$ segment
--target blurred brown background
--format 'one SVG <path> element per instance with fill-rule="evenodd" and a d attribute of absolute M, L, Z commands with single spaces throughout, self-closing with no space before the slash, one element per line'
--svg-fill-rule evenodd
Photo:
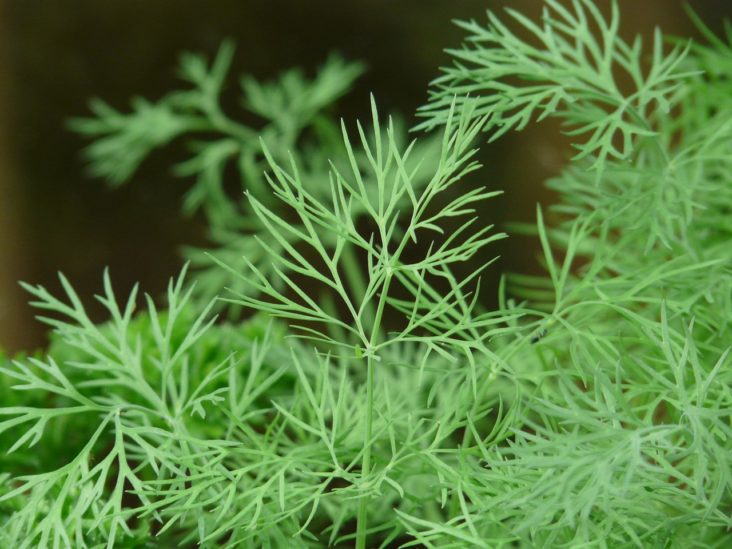
<path fill-rule="evenodd" d="M 370 70 L 341 107 L 347 119 L 365 112 L 368 92 L 374 92 L 382 108 L 410 113 L 425 100 L 427 85 L 447 59 L 442 49 L 459 45 L 463 33 L 449 22 L 454 18 L 483 20 L 484 9 L 511 6 L 537 18 L 543 2 L 534 0 L 221 0 L 205 2 L 191 0 L 0 0 L 0 347 L 10 351 L 43 345 L 43 329 L 36 323 L 17 280 L 41 283 L 57 291 L 56 271 L 63 271 L 86 299 L 100 289 L 102 268 L 109 265 L 120 294 L 138 280 L 145 290 L 156 296 L 180 266 L 179 245 L 204 242 L 201 222 L 179 217 L 180 195 L 186 183 L 171 176 L 167 167 L 179 156 L 174 147 L 149 159 L 131 184 L 113 192 L 100 181 L 86 178 L 79 153 L 85 142 L 65 128 L 67 118 L 87 114 L 87 99 L 96 95 L 123 109 L 133 94 L 156 98 L 180 85 L 173 74 L 179 53 L 186 50 L 214 53 L 223 38 L 232 37 L 238 45 L 233 73 L 247 72 L 265 79 L 290 66 L 317 67 L 333 50 L 366 62 Z M 547 200 L 539 183 L 558 170 L 567 154 L 555 126 L 547 124 L 501 140 L 483 152 L 487 168 L 482 172 L 488 183 L 507 192 L 486 215 L 499 224 L 506 220 L 532 220 L 536 200 Z M 657 24 L 669 33 L 696 36 L 678 0 L 620 0 L 624 35 L 649 34 Z M 532 264 L 534 250 L 509 239 L 502 245 L 503 270 L 525 269 Z M 689 4 L 715 28 L 732 13 L 730 0 L 689 0 Z M 601 0 L 597 4 L 606 9 L 609 3 Z"/>

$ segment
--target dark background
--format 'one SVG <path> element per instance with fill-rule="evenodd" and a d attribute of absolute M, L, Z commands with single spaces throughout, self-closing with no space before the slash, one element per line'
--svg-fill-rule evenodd
<path fill-rule="evenodd" d="M 244 71 L 262 79 L 270 77 L 295 64 L 312 71 L 332 50 L 367 63 L 369 71 L 340 107 L 347 120 L 367 112 L 369 91 L 375 93 L 381 109 L 411 113 L 425 100 L 427 84 L 448 59 L 442 48 L 458 46 L 463 34 L 450 20 L 473 18 L 483 21 L 485 8 L 513 7 L 536 18 L 543 4 L 538 0 L 222 0 L 204 2 L 195 0 L 0 0 L 0 347 L 11 351 L 43 345 L 43 328 L 36 323 L 17 280 L 40 283 L 57 292 L 56 271 L 63 271 L 86 300 L 100 289 L 102 268 L 109 266 L 120 294 L 137 281 L 154 296 L 180 268 L 179 245 L 204 242 L 202 222 L 179 217 L 180 196 L 187 182 L 171 177 L 168 165 L 181 155 L 174 146 L 146 161 L 132 183 L 113 192 L 100 181 L 87 178 L 79 153 L 86 142 L 65 128 L 68 117 L 86 115 L 88 98 L 98 96 L 124 110 L 133 94 L 155 99 L 180 85 L 174 73 L 179 54 L 186 49 L 214 54 L 222 39 L 231 36 L 238 45 L 232 77 Z M 487 167 L 481 172 L 488 185 L 507 191 L 484 216 L 499 225 L 508 220 L 532 220 L 536 201 L 549 201 L 540 181 L 559 170 L 568 153 L 555 125 L 546 123 L 484 148 L 482 160 Z M 657 24 L 669 33 L 696 36 L 678 0 L 621 0 L 624 36 L 649 35 Z M 501 270 L 531 270 L 535 249 L 520 239 L 510 239 L 501 245 Z M 688 2 L 715 29 L 732 13 L 730 0 L 692 0 Z M 596 2 L 605 9 L 610 2 Z"/>

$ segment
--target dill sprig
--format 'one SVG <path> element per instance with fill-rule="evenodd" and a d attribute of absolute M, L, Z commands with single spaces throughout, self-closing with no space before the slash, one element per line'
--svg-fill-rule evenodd
<path fill-rule="evenodd" d="M 291 70 L 272 83 L 243 79 L 243 104 L 266 121 L 260 129 L 244 126 L 224 114 L 219 102 L 234 50 L 226 43 L 210 66 L 201 56 L 184 55 L 181 74 L 193 87 L 152 102 L 137 99 L 128 115 L 95 102 L 93 118 L 75 121 L 75 128 L 94 139 L 87 152 L 92 172 L 117 184 L 130 179 L 151 150 L 196 133 L 191 156 L 176 172 L 194 178 L 183 208 L 205 210 L 215 247 L 194 253 L 197 270 L 172 279 L 163 306 L 136 291 L 119 301 L 106 272 L 101 302 L 109 320 L 95 325 L 69 281 L 62 277 L 63 299 L 37 286 L 24 285 L 53 332 L 47 352 L 0 361 L 0 545 L 10 547 L 136 547 L 165 545 L 215 547 L 727 547 L 732 526 L 732 373 L 728 351 L 732 333 L 732 194 L 729 190 L 732 32 L 719 39 L 691 13 L 707 43 L 667 38 L 657 31 L 650 52 L 619 37 L 620 11 L 613 1 L 608 18 L 590 0 L 548 1 L 539 24 L 510 9 L 507 20 L 490 12 L 487 23 L 459 22 L 470 35 L 432 87 L 420 127 L 439 130 L 410 142 L 397 118 L 382 117 L 372 96 L 370 124 L 339 124 L 326 112 L 362 69 L 333 57 L 311 81 Z M 477 172 L 476 144 L 485 131 L 491 140 L 549 116 L 559 117 L 580 152 L 547 185 L 558 193 L 557 203 L 537 207 L 536 224 L 511 226 L 538 239 L 543 276 L 508 273 L 500 280 L 497 310 L 485 308 L 480 275 L 496 263 L 489 246 L 507 236 L 484 221 L 480 207 L 500 191 L 468 186 L 464 176 Z M 223 169 L 229 162 L 240 167 L 231 196 Z"/>

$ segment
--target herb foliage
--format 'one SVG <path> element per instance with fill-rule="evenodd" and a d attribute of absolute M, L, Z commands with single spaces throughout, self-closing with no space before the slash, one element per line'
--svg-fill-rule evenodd
<path fill-rule="evenodd" d="M 732 525 L 732 377 L 728 347 L 732 337 L 732 188 L 730 184 L 732 29 L 719 39 L 691 13 L 707 43 L 666 39 L 657 31 L 650 50 L 619 38 L 620 13 L 614 1 L 607 19 L 590 0 L 575 0 L 571 7 L 549 0 L 538 24 L 515 12 L 460 24 L 470 35 L 432 86 L 419 128 L 437 130 L 410 142 L 399 119 L 382 118 L 372 97 L 369 125 L 336 123 L 327 112 L 362 70 L 333 56 L 311 81 L 295 70 L 272 83 L 242 79 L 243 106 L 266 121 L 261 129 L 244 126 L 223 113 L 220 97 L 234 50 L 226 43 L 210 65 L 200 56 L 184 55 L 180 73 L 191 87 L 154 102 L 138 99 L 126 115 L 97 100 L 92 118 L 75 120 L 72 127 L 94 139 L 87 152 L 92 172 L 117 185 L 129 180 L 149 153 L 175 139 L 186 139 L 193 153 L 175 172 L 193 179 L 183 211 L 203 210 L 211 228 L 211 252 L 186 251 L 194 269 L 172 279 L 162 308 L 148 296 L 116 296 L 107 272 L 100 300 L 110 320 L 95 325 L 69 282 L 63 277 L 64 298 L 25 284 L 52 331 L 52 344 L 44 354 L 2 359 L 0 370 L 0 545 L 10 547 L 135 547 L 190 544 L 206 547 L 503 547 L 721 547 L 729 544 Z M 560 175 L 547 183 L 560 197 L 556 204 L 537 209 L 536 225 L 514 228 L 538 237 L 546 276 L 508 274 L 500 285 L 498 310 L 484 308 L 479 276 L 495 262 L 489 245 L 506 236 L 483 222 L 479 207 L 499 191 L 464 187 L 463 177 L 478 169 L 474 149 L 485 133 L 492 140 L 549 116 L 560 118 L 579 151 Z M 230 162 L 238 166 L 239 180 L 231 190 L 224 171 Z"/>

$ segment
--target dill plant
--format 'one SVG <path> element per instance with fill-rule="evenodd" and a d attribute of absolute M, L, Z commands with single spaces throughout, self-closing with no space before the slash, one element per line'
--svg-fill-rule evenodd
<path fill-rule="evenodd" d="M 239 124 L 222 111 L 220 98 L 234 49 L 226 43 L 210 65 L 201 56 L 183 56 L 180 73 L 191 86 L 154 102 L 138 99 L 128 114 L 94 102 L 94 117 L 73 121 L 73 127 L 94 139 L 87 152 L 92 172 L 118 184 L 130 179 L 148 153 L 177 139 L 187 140 L 193 156 L 175 169 L 180 176 L 194 176 L 183 211 L 203 209 L 211 229 L 212 249 L 187 251 L 194 272 L 185 270 L 170 283 L 164 307 L 133 292 L 120 301 L 106 272 L 100 300 L 110 320 L 95 325 L 69 282 L 62 277 L 64 298 L 26 284 L 53 333 L 46 353 L 3 359 L 0 375 L 0 544 L 10 547 L 128 547 L 184 545 L 211 547 L 503 547 L 722 547 L 730 544 L 732 410 L 729 358 L 732 310 L 732 188 L 730 184 L 732 29 L 719 39 L 691 13 L 706 43 L 654 36 L 650 51 L 617 35 L 621 17 L 614 1 L 607 19 L 589 0 L 575 0 L 570 7 L 548 0 L 539 23 L 514 11 L 460 24 L 469 36 L 431 88 L 418 128 L 435 131 L 410 142 L 399 119 L 382 118 L 372 97 L 369 126 L 335 123 L 330 108 L 362 70 L 333 56 L 311 80 L 293 70 L 271 83 L 242 79 L 243 105 L 266 122 L 260 129 Z M 506 236 L 483 223 L 478 209 L 499 191 L 466 187 L 462 178 L 477 169 L 474 146 L 550 116 L 560 118 L 578 151 L 560 175 L 546 183 L 560 196 L 556 204 L 537 209 L 537 224 L 510 228 L 538 238 L 545 277 L 510 273 L 501 280 L 498 310 L 487 310 L 480 300 L 480 273 L 495 261 L 489 245 Z M 237 165 L 240 178 L 232 186 L 223 175 L 229 162 Z"/>

